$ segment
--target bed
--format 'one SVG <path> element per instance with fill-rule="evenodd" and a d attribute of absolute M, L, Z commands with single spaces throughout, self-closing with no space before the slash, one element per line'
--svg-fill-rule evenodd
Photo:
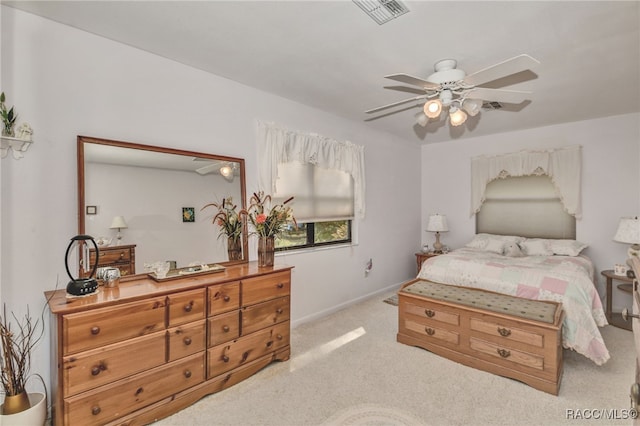
<path fill-rule="evenodd" d="M 590 359 L 598 365 L 604 364 L 610 356 L 598 327 L 608 325 L 601 300 L 594 284 L 594 266 L 589 258 L 580 253 L 587 246 L 572 239 L 555 239 L 529 238 L 479 233 L 465 247 L 431 258 L 424 262 L 417 277 L 437 283 L 481 289 L 529 299 L 561 302 L 565 315 L 562 326 L 563 338 L 563 347 L 572 349 Z"/>

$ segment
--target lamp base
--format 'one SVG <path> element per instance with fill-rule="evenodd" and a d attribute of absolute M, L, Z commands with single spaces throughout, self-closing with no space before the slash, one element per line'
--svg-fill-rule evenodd
<path fill-rule="evenodd" d="M 436 232 L 436 240 L 434 244 L 433 243 L 434 253 L 439 254 L 441 254 L 443 251 L 443 245 L 440 241 L 440 236 L 439 232 Z"/>
<path fill-rule="evenodd" d="M 640 245 L 638 244 L 633 244 L 629 247 L 628 252 L 628 257 L 631 258 L 636 257 L 636 258 L 640 257 Z"/>

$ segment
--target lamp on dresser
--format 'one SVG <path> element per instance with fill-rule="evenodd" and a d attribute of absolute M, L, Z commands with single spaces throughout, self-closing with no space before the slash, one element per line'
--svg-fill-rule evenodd
<path fill-rule="evenodd" d="M 112 221 L 110 228 L 111 229 L 117 229 L 116 241 L 116 245 L 120 245 L 122 238 L 121 229 L 125 229 L 129 227 L 128 226 L 123 216 L 115 216 Z"/>
<path fill-rule="evenodd" d="M 431 232 L 435 232 L 436 236 L 436 240 L 433 245 L 435 253 L 442 253 L 443 244 L 440 241 L 440 232 L 448 232 L 448 227 L 446 217 L 446 215 L 434 214 L 429 216 L 427 227 L 426 231 Z"/>

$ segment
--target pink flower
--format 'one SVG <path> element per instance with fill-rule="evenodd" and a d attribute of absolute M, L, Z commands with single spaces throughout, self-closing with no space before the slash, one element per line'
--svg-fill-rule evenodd
<path fill-rule="evenodd" d="M 256 218 L 256 223 L 260 224 L 264 224 L 266 222 L 267 216 L 264 214 L 258 214 Z"/>

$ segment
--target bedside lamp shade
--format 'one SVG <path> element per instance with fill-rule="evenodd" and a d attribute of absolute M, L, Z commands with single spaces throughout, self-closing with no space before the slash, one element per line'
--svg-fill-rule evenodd
<path fill-rule="evenodd" d="M 448 226 L 446 216 L 438 214 L 434 214 L 429 216 L 427 227 L 427 232 L 436 232 L 436 241 L 433 246 L 436 253 L 442 253 L 442 245 L 439 239 L 440 232 L 448 232 Z"/>
<path fill-rule="evenodd" d="M 618 228 L 614 237 L 614 241 L 623 243 L 632 244 L 628 251 L 629 257 L 638 257 L 640 254 L 640 220 L 636 217 L 621 217 Z"/>

